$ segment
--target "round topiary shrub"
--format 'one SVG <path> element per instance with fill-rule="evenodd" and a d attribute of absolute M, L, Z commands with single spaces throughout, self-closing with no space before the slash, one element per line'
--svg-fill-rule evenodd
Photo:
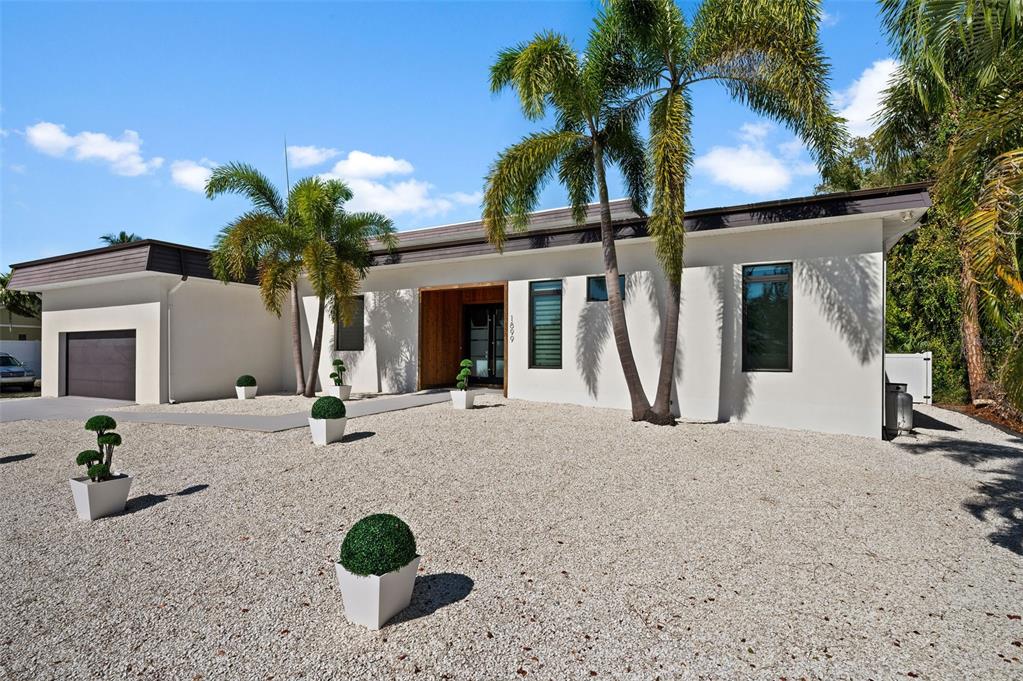
<path fill-rule="evenodd" d="M 331 396 L 326 396 L 318 399 L 314 402 L 311 412 L 311 417 L 315 419 L 338 419 L 346 417 L 346 407 L 341 399 Z"/>
<path fill-rule="evenodd" d="M 114 430 L 117 426 L 116 422 L 112 417 L 105 415 L 96 415 L 89 418 L 85 424 L 85 429 L 91 431 L 96 432 L 101 435 L 107 431 Z"/>
<path fill-rule="evenodd" d="M 257 382 L 254 376 L 248 375 L 241 375 L 236 381 L 236 387 L 253 387 L 257 386 Z"/>
<path fill-rule="evenodd" d="M 359 521 L 350 529 L 342 543 L 338 562 L 348 571 L 357 575 L 383 575 L 403 567 L 416 557 L 416 546 L 413 534 L 407 524 L 392 514 L 375 514 L 366 517 Z"/>

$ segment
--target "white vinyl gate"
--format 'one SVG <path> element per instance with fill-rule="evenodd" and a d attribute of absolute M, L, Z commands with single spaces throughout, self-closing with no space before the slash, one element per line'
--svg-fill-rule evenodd
<path fill-rule="evenodd" d="M 932 352 L 910 354 L 885 354 L 885 373 L 887 381 L 893 383 L 907 383 L 907 391 L 912 395 L 914 403 L 932 404 Z"/>

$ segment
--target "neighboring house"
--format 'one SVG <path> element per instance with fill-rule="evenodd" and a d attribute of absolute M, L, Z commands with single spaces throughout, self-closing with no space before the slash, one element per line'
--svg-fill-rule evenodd
<path fill-rule="evenodd" d="M 0 341 L 37 341 L 41 339 L 41 320 L 37 318 L 27 317 L 12 313 L 4 307 L 0 305 Z"/>
<path fill-rule="evenodd" d="M 917 225 L 930 203 L 925 185 L 917 184 L 689 212 L 676 385 L 676 411 L 693 420 L 734 421 L 881 437 L 883 417 L 885 256 L 894 244 Z M 499 386 L 512 398 L 622 408 L 630 403 L 607 315 L 597 206 L 592 206 L 585 224 L 575 225 L 567 208 L 534 213 L 527 233 L 511 235 L 501 255 L 486 240 L 480 222 L 403 232 L 396 253 L 380 251 L 364 285 L 352 326 L 325 330 L 324 346 L 344 357 L 355 392 L 401 392 L 452 385 L 459 361 L 466 356 L 474 362 L 475 383 Z M 237 374 L 256 375 L 264 392 L 294 388 L 288 322 L 264 311 L 255 285 L 214 282 L 202 249 L 149 240 L 13 265 L 12 287 L 43 294 L 43 395 L 105 395 L 151 403 L 229 396 Z M 652 394 L 658 368 L 663 281 L 644 222 L 623 200 L 612 204 L 630 337 L 645 387 Z M 313 329 L 316 298 L 303 289 L 303 329 Z M 332 354 L 324 351 L 319 372 L 321 384 L 326 383 Z"/>

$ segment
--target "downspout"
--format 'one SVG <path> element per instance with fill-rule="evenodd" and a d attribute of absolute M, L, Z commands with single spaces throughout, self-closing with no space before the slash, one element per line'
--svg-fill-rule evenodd
<path fill-rule="evenodd" d="M 170 288 L 167 295 L 167 385 L 168 399 L 169 403 L 174 404 L 175 400 L 173 394 L 171 379 L 172 373 L 172 327 L 171 323 L 172 317 L 171 313 L 173 305 L 171 299 L 173 295 L 188 279 L 188 274 L 183 274 L 180 281 Z"/>

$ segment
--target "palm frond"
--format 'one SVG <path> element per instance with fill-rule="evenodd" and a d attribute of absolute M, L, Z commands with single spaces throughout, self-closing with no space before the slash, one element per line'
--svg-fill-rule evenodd
<path fill-rule="evenodd" d="M 565 90 L 578 89 L 579 60 L 565 36 L 551 32 L 536 34 L 532 41 L 500 53 L 491 71 L 491 85 L 494 93 L 511 86 L 518 96 L 523 113 L 529 120 L 537 120 L 544 117 L 550 98 L 563 96 Z"/>
<path fill-rule="evenodd" d="M 685 188 L 693 153 L 691 142 L 692 105 L 684 92 L 670 91 L 657 102 L 651 111 L 651 138 L 650 142 L 653 172 L 653 208 L 648 225 L 648 230 L 655 243 L 655 251 L 669 281 L 680 281 L 682 275 L 685 233 Z"/>
<path fill-rule="evenodd" d="M 211 199 L 225 193 L 233 193 L 247 197 L 257 209 L 268 211 L 283 221 L 286 213 L 286 208 L 277 190 L 265 175 L 249 164 L 233 162 L 213 169 L 206 186 L 206 196 Z"/>
<path fill-rule="evenodd" d="M 986 287 L 1003 286 L 1014 295 L 1017 305 L 1023 306 L 1023 277 L 1021 271 L 1019 246 L 1023 233 L 1023 149 L 1017 149 L 1002 154 L 996 158 L 988 172 L 974 211 L 963 223 L 963 236 L 971 257 L 972 270 L 981 285 Z"/>
<path fill-rule="evenodd" d="M 210 257 L 211 268 L 215 276 L 223 282 L 244 280 L 250 272 L 258 268 L 262 260 L 271 252 L 287 250 L 284 241 L 284 225 L 272 214 L 261 211 L 249 211 L 236 219 L 223 228 L 217 238 Z"/>

